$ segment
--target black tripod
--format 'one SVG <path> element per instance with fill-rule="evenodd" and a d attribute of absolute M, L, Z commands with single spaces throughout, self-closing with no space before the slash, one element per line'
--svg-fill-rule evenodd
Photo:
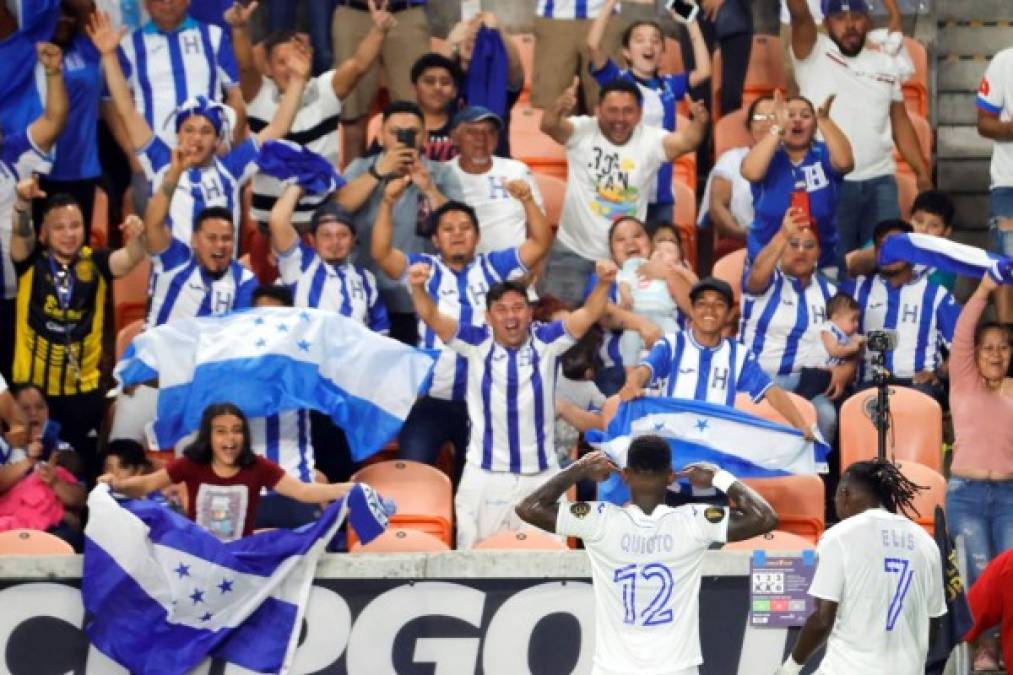
<path fill-rule="evenodd" d="M 885 368 L 885 351 L 873 351 L 871 363 L 874 384 L 877 389 L 877 395 L 874 407 L 870 414 L 871 419 L 877 430 L 877 456 L 880 461 L 886 461 L 886 442 L 890 421 L 889 387 L 888 382 L 890 375 L 889 371 Z"/>

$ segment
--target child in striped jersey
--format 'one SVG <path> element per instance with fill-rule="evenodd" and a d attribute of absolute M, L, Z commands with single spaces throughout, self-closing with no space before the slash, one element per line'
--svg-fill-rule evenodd
<path fill-rule="evenodd" d="M 832 369 L 859 354 L 864 346 L 865 338 L 858 333 L 860 314 L 860 308 L 857 302 L 847 293 L 837 293 L 827 302 L 826 311 L 828 318 L 819 328 L 820 341 L 814 346 L 813 353 L 809 360 L 812 366 L 803 366 L 800 372 L 800 380 L 795 392 L 810 400 L 826 391 L 830 384 Z"/>

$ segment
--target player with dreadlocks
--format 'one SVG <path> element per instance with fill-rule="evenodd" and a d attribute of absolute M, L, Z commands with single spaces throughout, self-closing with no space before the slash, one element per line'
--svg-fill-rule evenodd
<path fill-rule="evenodd" d="M 925 531 L 902 514 L 918 513 L 911 502 L 923 487 L 913 483 L 891 462 L 875 460 L 853 463 L 842 476 L 835 497 L 835 509 L 841 522 L 825 532 L 817 548 L 818 564 L 809 592 L 815 598 L 816 608 L 803 627 L 791 655 L 778 671 L 778 675 L 796 675 L 825 641 L 828 647 L 817 672 L 821 675 L 921 675 L 924 671 L 930 635 L 930 621 L 946 613 L 939 548 Z"/>

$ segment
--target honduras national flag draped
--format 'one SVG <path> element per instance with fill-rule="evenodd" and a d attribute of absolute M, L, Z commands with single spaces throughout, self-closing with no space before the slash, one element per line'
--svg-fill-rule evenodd
<path fill-rule="evenodd" d="M 373 332 L 351 319 L 323 310 L 293 308 L 258 308 L 223 316 L 182 319 L 152 328 L 135 338 L 114 371 L 122 387 L 158 379 L 159 389 L 154 434 L 160 447 L 169 447 L 198 426 L 204 407 L 216 402 L 234 402 L 248 417 L 262 417 L 288 410 L 314 409 L 329 415 L 346 433 L 355 461 L 370 456 L 396 435 L 429 376 L 434 360 L 433 356 Z"/>
<path fill-rule="evenodd" d="M 332 504 L 317 522 L 296 530 L 276 530 L 225 543 L 187 519 L 162 506 L 144 499 L 117 503 L 103 484 L 94 489 L 88 499 L 90 515 L 86 531 L 82 596 L 87 615 L 85 631 L 97 648 L 135 674 L 169 675 L 188 672 L 210 655 L 256 672 L 285 673 L 291 665 L 318 558 L 347 516 L 364 541 L 374 538 L 387 526 L 387 518 L 378 495 L 366 485 L 357 484 L 345 498 Z"/>
<path fill-rule="evenodd" d="M 679 470 L 694 462 L 711 462 L 741 478 L 756 478 L 816 473 L 827 470 L 826 459 L 830 449 L 815 430 L 818 439 L 816 443 L 807 441 L 798 429 L 762 419 L 730 407 L 685 399 L 646 397 L 622 404 L 605 432 L 589 431 L 586 438 L 591 445 L 604 451 L 620 468 L 625 466 L 627 449 L 634 438 L 645 435 L 656 435 L 667 439 L 672 450 L 673 469 Z M 618 475 L 614 474 L 599 486 L 599 499 L 622 505 L 629 499 L 628 491 Z"/>
<path fill-rule="evenodd" d="M 1013 266 L 1009 258 L 1004 259 L 997 255 L 976 247 L 954 242 L 942 237 L 913 233 L 906 233 L 892 236 L 885 240 L 879 254 L 879 264 L 887 264 L 903 261 L 930 266 L 950 273 L 979 279 L 986 271 L 991 270 L 998 283 L 1013 283 Z"/>

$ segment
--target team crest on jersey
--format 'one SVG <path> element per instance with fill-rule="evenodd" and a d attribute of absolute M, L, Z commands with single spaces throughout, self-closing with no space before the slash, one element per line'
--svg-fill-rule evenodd
<path fill-rule="evenodd" d="M 78 281 L 85 283 L 91 283 L 94 279 L 93 262 L 89 259 L 82 259 L 84 260 L 79 260 L 75 266 L 75 275 Z"/>
<path fill-rule="evenodd" d="M 712 523 L 719 523 L 725 516 L 725 510 L 717 507 L 709 507 L 705 509 L 703 514 L 705 519 Z"/>
<path fill-rule="evenodd" d="M 584 518 L 592 510 L 589 504 L 585 502 L 576 502 L 569 507 L 572 515 L 577 518 Z"/>

